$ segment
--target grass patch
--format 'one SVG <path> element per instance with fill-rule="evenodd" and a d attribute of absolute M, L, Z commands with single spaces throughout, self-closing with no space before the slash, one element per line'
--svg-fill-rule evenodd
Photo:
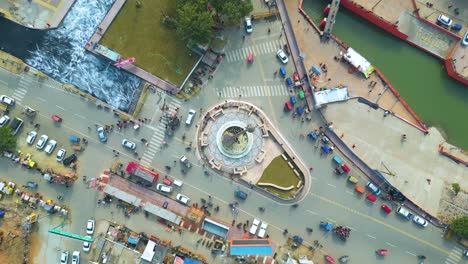
<path fill-rule="evenodd" d="M 298 185 L 299 180 L 296 176 L 293 171 L 289 166 L 287 162 L 280 155 L 272 160 L 272 161 L 265 170 L 260 178 L 259 182 L 266 183 L 271 183 L 283 187 L 288 187 L 292 185 L 295 187 L 291 190 L 287 191 L 277 189 L 273 187 L 269 187 L 259 186 L 270 192 L 277 195 L 282 198 L 291 198 L 297 190 L 296 186 Z"/>
<path fill-rule="evenodd" d="M 172 0 L 139 0 L 143 6 L 139 8 L 136 7 L 135 1 L 127 1 L 118 14 L 99 43 L 114 50 L 126 58 L 135 57 L 136 59 L 135 65 L 163 79 L 178 85 L 180 85 L 191 69 L 199 56 L 188 49 L 185 42 L 176 34 L 175 30 L 169 28 L 162 24 L 162 14 L 172 16 L 176 14 L 176 1 Z"/>

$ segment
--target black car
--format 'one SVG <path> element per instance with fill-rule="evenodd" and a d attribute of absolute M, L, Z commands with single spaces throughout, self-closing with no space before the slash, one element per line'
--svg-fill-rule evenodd
<path fill-rule="evenodd" d="M 74 154 L 71 155 L 63 160 L 63 164 L 66 166 L 67 166 L 74 162 L 75 160 L 76 162 L 77 156 Z"/>

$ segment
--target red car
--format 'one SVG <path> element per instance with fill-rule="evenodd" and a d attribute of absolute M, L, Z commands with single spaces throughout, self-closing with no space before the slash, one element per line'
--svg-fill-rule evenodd
<path fill-rule="evenodd" d="M 368 194 L 366 197 L 367 199 L 373 202 L 377 201 L 376 200 L 376 197 L 373 195 L 372 194 Z"/>
<path fill-rule="evenodd" d="M 383 210 L 388 214 L 390 214 L 392 211 L 387 205 L 383 204 L 382 203 L 381 209 Z"/>

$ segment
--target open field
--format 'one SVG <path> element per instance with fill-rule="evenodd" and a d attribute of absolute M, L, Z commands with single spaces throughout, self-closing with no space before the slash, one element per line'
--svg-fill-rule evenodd
<path fill-rule="evenodd" d="M 114 50 L 126 58 L 135 57 L 136 59 L 135 65 L 161 78 L 177 85 L 180 85 L 198 58 L 198 55 L 194 54 L 186 47 L 186 43 L 177 35 L 175 31 L 162 24 L 162 17 L 165 15 L 171 16 L 175 14 L 176 1 L 166 0 L 155 1 L 147 0 L 139 0 L 142 5 L 139 9 L 133 1 L 127 1 L 101 40 L 101 44 Z"/>

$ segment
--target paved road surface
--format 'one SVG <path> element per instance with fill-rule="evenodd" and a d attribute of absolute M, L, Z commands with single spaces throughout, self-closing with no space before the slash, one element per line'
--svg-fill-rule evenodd
<path fill-rule="evenodd" d="M 415 255 L 423 254 L 429 257 L 428 263 L 443 263 L 452 253 L 452 264 L 457 248 L 453 243 L 441 239 L 441 230 L 432 226 L 422 229 L 394 214 L 384 215 L 379 207 L 381 203 L 371 204 L 355 194 L 343 176 L 336 176 L 333 172 L 331 157 L 320 155 L 309 138 L 300 138 L 298 134 L 318 127 L 318 122 L 314 116 L 312 123 L 302 123 L 283 112 L 282 106 L 289 96 L 245 96 L 241 98 L 261 106 L 296 151 L 314 170 L 311 176 L 313 180 L 311 191 L 297 209 L 280 205 L 267 198 L 252 192 L 227 179 L 215 175 L 205 176 L 196 152 L 186 152 L 185 148 L 189 141 L 194 141 L 195 126 L 180 126 L 173 139 L 168 139 L 169 148 L 152 148 L 141 154 L 144 147 L 139 142 L 140 138 L 151 139 L 150 146 L 160 143 L 160 126 L 158 118 L 161 114 L 160 107 L 165 103 L 172 106 L 179 105 L 185 117 L 189 108 L 206 108 L 222 99 L 216 93 L 220 87 L 245 87 L 260 86 L 270 82 L 280 86 L 282 80 L 271 73 L 280 66 L 274 55 L 258 55 L 252 67 L 235 61 L 222 63 L 212 81 L 199 95 L 188 102 L 182 102 L 163 94 L 162 100 L 155 95 L 149 96 L 147 103 L 154 105 L 152 112 L 143 112 L 144 117 L 153 117 L 150 124 L 137 131 L 132 130 L 114 131 L 106 144 L 98 143 L 93 124 L 108 124 L 115 123 L 112 113 L 97 109 L 95 105 L 77 96 L 71 95 L 61 90 L 57 84 L 48 80 L 41 84 L 32 76 L 14 76 L 0 69 L 0 94 L 14 95 L 17 87 L 16 96 L 20 101 L 13 112 L 19 115 L 20 106 L 27 104 L 40 111 L 36 121 L 42 124 L 40 133 L 44 132 L 57 139 L 60 145 L 68 145 L 68 134 L 85 136 L 91 139 L 87 149 L 81 156 L 81 175 L 94 176 L 109 166 L 113 149 L 120 151 L 122 161 L 133 159 L 132 153 L 124 150 L 119 144 L 124 137 L 139 143 L 137 150 L 154 168 L 161 168 L 184 154 L 195 163 L 189 175 L 181 175 L 179 169 L 172 170 L 171 174 L 185 182 L 182 192 L 196 201 L 211 194 L 222 209 L 217 216 L 229 223 L 232 219 L 226 204 L 234 200 L 233 192 L 239 188 L 249 193 L 249 199 L 240 205 L 241 211 L 235 221 L 244 221 L 256 216 L 271 223 L 268 232 L 274 240 L 283 241 L 282 230 L 287 227 L 291 234 L 301 234 L 308 243 L 318 238 L 324 246 L 323 251 L 334 256 L 350 254 L 357 263 L 374 263 L 377 259 L 373 251 L 378 248 L 388 248 L 391 252 L 387 259 L 393 263 L 416 263 Z M 54 186 L 43 188 L 52 195 L 62 194 L 72 209 L 72 222 L 64 228 L 81 234 L 86 220 L 94 214 L 105 215 L 102 211 L 95 212 L 97 192 L 84 188 L 79 180 L 72 188 L 67 189 Z M 318 227 L 319 221 L 325 219 L 354 228 L 350 240 L 344 243 L 333 235 L 322 232 Z M 274 23 L 255 22 L 254 33 L 242 44 L 242 38 L 232 41 L 228 47 L 252 45 L 258 39 L 268 38 L 266 28 Z M 80 243 L 63 239 L 52 239 L 49 234 L 49 242 L 57 247 L 80 248 Z M 59 128 L 49 118 L 54 113 L 60 113 L 64 121 Z M 360 178 L 360 185 L 367 181 L 356 169 L 352 168 L 351 174 Z M 25 134 L 32 128 L 26 125 L 20 135 L 20 140 L 24 140 Z M 14 176 L 17 169 L 7 165 L 8 174 Z M 311 227 L 316 231 L 311 235 L 305 234 L 305 227 Z M 265 213 L 259 215 L 258 206 L 266 207 Z M 236 76 L 239 72 L 247 74 L 242 79 Z M 181 138 L 184 132 L 188 136 L 184 143 Z M 50 256 L 55 256 L 53 249 L 48 249 Z M 116 219 L 127 221 L 117 214 Z M 138 225 L 131 220 L 128 225 Z M 0 164 L 8 164 L 3 159 Z M 88 126 L 93 129 L 89 133 Z"/>

